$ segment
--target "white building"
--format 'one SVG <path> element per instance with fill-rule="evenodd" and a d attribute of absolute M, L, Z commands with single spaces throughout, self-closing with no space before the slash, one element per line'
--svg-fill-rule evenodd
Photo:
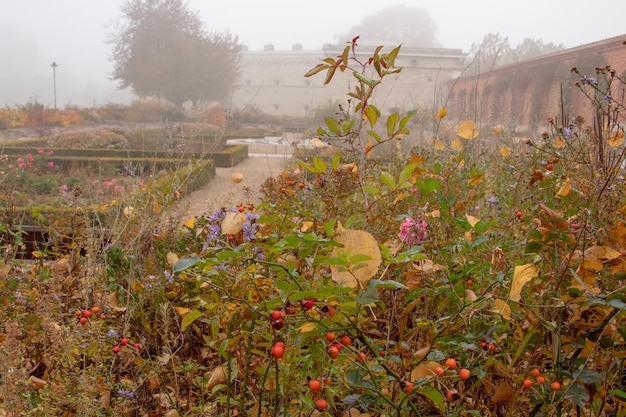
<path fill-rule="evenodd" d="M 239 109 L 251 104 L 266 114 L 278 116 L 309 116 L 316 108 L 325 107 L 339 103 L 346 103 L 348 90 L 354 86 L 356 79 L 347 70 L 343 74 L 338 71 L 331 83 L 324 86 L 325 71 L 308 78 L 303 76 L 325 58 L 341 55 L 345 46 L 341 45 L 325 45 L 322 50 L 305 51 L 300 44 L 294 44 L 291 50 L 275 51 L 273 45 L 266 45 L 263 51 L 243 51 L 241 59 L 241 75 L 233 95 L 231 107 Z M 403 67 L 402 72 L 386 77 L 378 88 L 375 103 L 383 113 L 392 109 L 405 110 L 428 106 L 442 93 L 438 90 L 448 81 L 458 77 L 465 66 L 466 54 L 459 49 L 408 47 L 402 47 L 396 61 L 397 66 Z M 358 59 L 363 63 L 374 53 L 375 45 L 359 45 L 356 50 Z M 394 46 L 386 47 L 380 52 L 390 52 Z"/>

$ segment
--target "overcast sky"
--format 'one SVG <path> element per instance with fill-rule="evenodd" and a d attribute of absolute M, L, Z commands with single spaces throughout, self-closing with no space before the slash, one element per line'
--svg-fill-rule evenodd
<path fill-rule="evenodd" d="M 572 47 L 624 34 L 626 27 L 610 17 L 626 18 L 626 1 L 616 0 L 600 3 L 571 0 L 535 0 L 517 1 L 495 0 L 451 0 L 447 1 L 399 0 L 395 3 L 376 0 L 234 0 L 226 1 L 204 0 L 189 0 L 189 8 L 199 11 L 209 32 L 228 30 L 252 50 L 261 50 L 265 44 L 274 44 L 277 50 L 288 50 L 295 43 L 303 44 L 305 50 L 320 49 L 323 44 L 334 42 L 337 35 L 360 23 L 365 16 L 374 14 L 389 5 L 404 4 L 426 9 L 438 26 L 437 38 L 443 47 L 462 49 L 467 53 L 473 43 L 480 43 L 486 33 L 495 32 L 507 38 L 513 47 L 527 37 Z M 117 84 L 108 79 L 113 67 L 108 59 L 112 47 L 105 43 L 106 33 L 111 30 L 111 23 L 119 18 L 122 0 L 0 0 L 0 106 L 22 104 L 34 99 L 48 106 L 53 104 L 53 72 L 50 64 L 56 61 L 57 104 L 61 108 L 67 105 L 98 106 L 113 102 L 127 102 L 132 98 L 129 92 L 116 90 Z"/>

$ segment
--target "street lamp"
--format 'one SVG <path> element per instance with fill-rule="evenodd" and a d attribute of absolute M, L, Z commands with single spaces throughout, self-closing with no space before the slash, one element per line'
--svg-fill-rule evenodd
<path fill-rule="evenodd" d="M 53 70 L 53 78 L 54 96 L 54 107 L 55 111 L 57 110 L 56 93 L 56 69 L 58 65 L 57 66 L 56 62 L 52 62 L 51 66 Z"/>

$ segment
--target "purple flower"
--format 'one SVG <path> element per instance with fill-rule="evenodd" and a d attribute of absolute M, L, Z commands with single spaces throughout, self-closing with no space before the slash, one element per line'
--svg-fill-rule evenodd
<path fill-rule="evenodd" d="M 584 85 L 586 84 L 589 85 L 593 85 L 593 86 L 597 85 L 597 83 L 596 79 L 592 77 L 588 77 L 584 75 L 583 75 L 580 80 L 580 83 Z"/>
<path fill-rule="evenodd" d="M 118 395 L 123 396 L 127 398 L 133 398 L 135 397 L 133 392 L 128 390 L 123 389 L 119 389 L 117 392 Z"/>

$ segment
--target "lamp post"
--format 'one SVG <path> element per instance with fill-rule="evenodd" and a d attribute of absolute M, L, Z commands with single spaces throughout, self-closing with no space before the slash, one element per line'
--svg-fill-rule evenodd
<path fill-rule="evenodd" d="M 54 107 L 55 111 L 57 110 L 56 93 L 56 69 L 58 65 L 57 66 L 56 62 L 52 62 L 51 66 L 53 70 L 53 78 L 54 98 Z"/>

